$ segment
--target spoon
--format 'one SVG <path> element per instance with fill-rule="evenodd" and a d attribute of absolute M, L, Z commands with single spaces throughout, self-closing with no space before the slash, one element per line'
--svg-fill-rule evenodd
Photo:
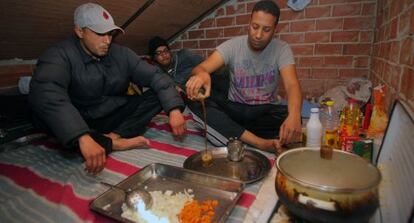
<path fill-rule="evenodd" d="M 138 204 L 138 201 L 141 200 L 144 202 L 146 211 L 152 207 L 153 201 L 151 194 L 147 191 L 145 190 L 135 189 L 133 190 L 129 188 L 130 189 L 125 189 L 115 185 L 110 184 L 105 182 L 101 182 L 101 184 L 123 191 L 125 195 L 125 202 L 128 207 L 131 208 L 135 209 L 136 208 L 136 204 Z"/>

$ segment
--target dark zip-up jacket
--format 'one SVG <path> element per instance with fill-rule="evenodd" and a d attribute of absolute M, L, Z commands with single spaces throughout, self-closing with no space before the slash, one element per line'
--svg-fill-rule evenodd
<path fill-rule="evenodd" d="M 38 60 L 36 69 L 31 82 L 29 97 L 29 102 L 34 112 L 52 131 L 63 144 L 69 146 L 72 141 L 81 135 L 90 131 L 84 119 L 97 119 L 110 114 L 123 105 L 127 103 L 126 92 L 130 82 L 153 89 L 158 96 L 164 111 L 168 112 L 175 108 L 184 109 L 184 103 L 175 88 L 174 81 L 158 67 L 149 64 L 140 58 L 131 50 L 115 43 L 111 44 L 108 54 L 101 58 L 95 58 L 89 55 L 83 50 L 77 37 L 72 37 L 49 48 Z"/>

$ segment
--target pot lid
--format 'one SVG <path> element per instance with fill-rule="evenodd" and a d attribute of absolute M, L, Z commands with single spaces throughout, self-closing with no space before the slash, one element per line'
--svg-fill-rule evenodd
<path fill-rule="evenodd" d="M 285 176 L 291 180 L 307 187 L 311 187 L 320 190 L 338 192 L 352 192 L 371 189 L 379 184 L 381 177 L 379 170 L 374 166 L 366 161 L 362 158 L 354 154 L 334 149 L 331 159 L 325 159 L 321 158 L 319 149 L 305 148 L 296 148 L 283 153 L 278 157 L 276 165 L 278 170 Z"/>

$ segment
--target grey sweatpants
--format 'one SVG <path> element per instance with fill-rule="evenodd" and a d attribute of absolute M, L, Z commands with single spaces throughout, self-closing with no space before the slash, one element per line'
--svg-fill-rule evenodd
<path fill-rule="evenodd" d="M 240 137 L 245 130 L 248 130 L 260 137 L 268 139 L 275 138 L 278 136 L 280 127 L 287 116 L 288 112 L 286 105 L 274 105 L 270 104 L 262 105 L 250 105 L 233 102 L 228 100 L 226 95 L 221 94 L 218 92 L 213 92 L 211 97 L 205 101 L 207 114 L 208 138 L 210 142 L 216 146 L 225 146 L 230 137 Z M 204 126 L 202 107 L 201 103 L 196 101 L 187 101 L 187 105 L 191 112 L 196 122 L 200 127 Z"/>

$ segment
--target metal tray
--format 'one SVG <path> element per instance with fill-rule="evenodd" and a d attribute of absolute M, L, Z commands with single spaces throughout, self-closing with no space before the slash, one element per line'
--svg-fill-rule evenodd
<path fill-rule="evenodd" d="M 196 171 L 205 173 L 211 175 L 219 176 L 238 180 L 248 184 L 259 180 L 266 176 L 269 172 L 271 168 L 271 164 L 268 158 L 262 154 L 254 150 L 246 149 L 244 158 L 238 162 L 234 162 L 227 159 L 227 147 L 220 147 L 216 148 L 211 149 L 213 156 L 213 163 L 209 166 L 204 166 L 201 157 L 201 152 L 194 154 L 186 159 L 183 165 L 184 168 L 189 169 Z"/>
<path fill-rule="evenodd" d="M 201 201 L 209 199 L 214 199 L 219 201 L 218 207 L 215 208 L 216 213 L 213 222 L 224 222 L 240 197 L 245 185 L 241 182 L 233 180 L 201 173 L 181 168 L 163 164 L 156 163 L 148 165 L 116 185 L 125 189 L 145 189 L 150 192 L 153 191 L 163 191 L 170 190 L 174 192 L 182 192 L 186 189 L 193 189 L 194 199 Z M 122 211 L 121 207 L 124 200 L 124 194 L 120 190 L 114 189 L 110 189 L 100 195 L 90 203 L 90 209 L 116 220 L 123 222 L 133 222 L 121 217 Z"/>

